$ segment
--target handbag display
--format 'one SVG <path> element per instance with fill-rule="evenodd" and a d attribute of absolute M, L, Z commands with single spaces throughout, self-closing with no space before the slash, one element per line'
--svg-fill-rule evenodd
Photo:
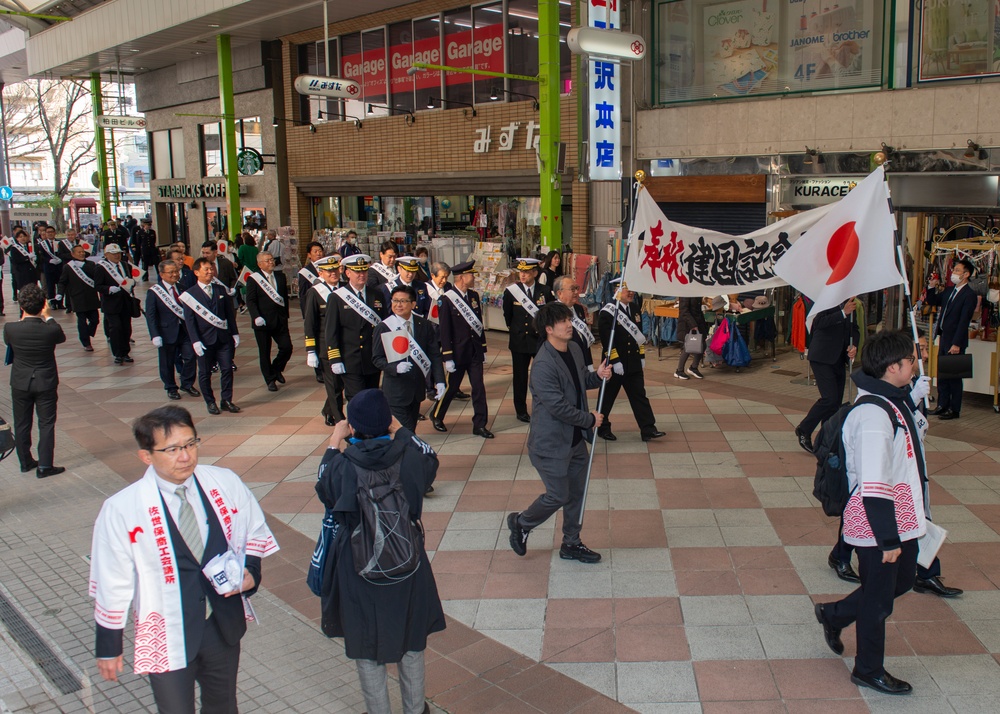
<path fill-rule="evenodd" d="M 726 344 L 729 340 L 730 334 L 730 329 L 729 320 L 724 317 L 717 324 L 711 341 L 709 346 L 711 350 L 717 354 L 721 355 Z"/>
<path fill-rule="evenodd" d="M 937 379 L 971 379 L 973 376 L 973 356 L 970 354 L 939 354 L 937 361 Z"/>
<path fill-rule="evenodd" d="M 704 336 L 695 327 L 690 332 L 685 335 L 684 340 L 684 352 L 688 354 L 703 354 L 704 350 Z"/>

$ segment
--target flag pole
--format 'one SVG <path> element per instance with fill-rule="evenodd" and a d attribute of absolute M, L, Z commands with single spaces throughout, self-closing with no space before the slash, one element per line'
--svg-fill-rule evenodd
<path fill-rule="evenodd" d="M 607 359 L 601 361 L 602 366 L 606 362 L 610 366 L 610 355 L 613 348 L 615 335 L 618 322 L 618 312 L 621 308 L 621 290 L 626 287 L 624 276 L 628 258 L 630 238 L 626 238 L 624 255 L 622 259 L 621 281 L 615 295 L 615 312 L 608 343 L 606 347 Z M 586 504 L 589 488 L 597 439 L 598 428 L 596 426 L 593 431 L 582 499 L 580 513 L 580 521 L 581 527 L 586 511 Z M 633 206 L 637 203 L 639 192 L 644 188 L 642 184 L 646 173 L 640 169 L 635 175 L 636 182 L 633 193 Z M 596 411 L 600 413 L 608 380 L 602 380 L 597 401 Z"/>

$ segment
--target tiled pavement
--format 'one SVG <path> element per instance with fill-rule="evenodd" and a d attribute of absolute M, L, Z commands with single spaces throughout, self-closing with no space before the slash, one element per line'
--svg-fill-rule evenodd
<path fill-rule="evenodd" d="M 911 711 L 999 711 L 1000 670 L 1000 444 L 987 400 L 978 399 L 957 424 L 934 425 L 928 443 L 935 520 L 951 531 L 942 555 L 947 582 L 968 592 L 952 602 L 910 593 L 899 600 L 888 629 L 889 670 L 915 684 L 915 695 L 899 700 L 859 691 L 849 680 L 854 632 L 844 632 L 848 658 L 837 658 L 825 647 L 810 604 L 849 591 L 825 565 L 837 524 L 820 513 L 810 496 L 813 461 L 796 447 L 790 427 L 815 396 L 813 388 L 794 383 L 801 364 L 794 354 L 756 363 L 741 373 L 708 370 L 704 383 L 671 380 L 676 350 L 648 362 L 647 387 L 664 439 L 643 444 L 623 396 L 614 419 L 618 443 L 598 443 L 583 533 L 584 541 L 605 556 L 597 567 L 562 561 L 552 551 L 559 541 L 556 522 L 532 533 L 526 558 L 516 558 L 507 545 L 504 514 L 527 506 L 541 488 L 523 450 L 528 427 L 514 420 L 503 334 L 491 334 L 487 382 L 494 441 L 472 437 L 468 405 L 456 402 L 444 436 L 422 424 L 417 431 L 439 450 L 441 465 L 435 492 L 425 503 L 425 523 L 437 582 L 449 616 L 449 629 L 430 639 L 427 692 L 437 707 L 451 712 L 716 712 Z M 120 688 L 92 681 L 90 606 L 84 595 L 90 528 L 102 498 L 141 474 L 126 424 L 165 398 L 156 378 L 155 355 L 138 320 L 134 366 L 114 367 L 104 344 L 88 355 L 75 344 L 73 326 L 60 314 L 70 341 L 59 353 L 61 376 L 58 458 L 72 473 L 42 482 L 20 474 L 10 459 L 0 466 L 0 582 L 86 679 L 84 694 L 56 696 L 0 629 L 0 668 L 16 686 L 0 687 L 0 698 L 14 711 L 142 711 L 150 704 L 146 684 L 132 676 Z M 254 365 L 256 351 L 246 328 L 234 395 L 242 414 L 208 417 L 200 400 L 184 399 L 198 420 L 202 460 L 233 468 L 255 489 L 284 549 L 265 564 L 265 588 L 259 597 L 264 623 L 245 638 L 240 704 L 244 711 L 360 711 L 355 675 L 340 646 L 317 632 L 318 602 L 304 586 L 304 571 L 322 512 L 311 487 L 329 432 L 318 415 L 323 395 L 298 348 L 280 393 L 267 393 Z"/>

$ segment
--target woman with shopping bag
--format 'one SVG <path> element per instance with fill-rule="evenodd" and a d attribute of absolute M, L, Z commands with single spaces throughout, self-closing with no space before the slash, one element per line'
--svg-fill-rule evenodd
<path fill-rule="evenodd" d="M 694 297 L 681 297 L 679 301 L 677 332 L 678 337 L 683 336 L 683 343 L 678 366 L 673 375 L 676 379 L 688 380 L 692 377 L 699 379 L 704 378 L 698 369 L 706 346 L 704 340 L 708 330 L 707 324 L 703 314 L 703 299 Z M 692 366 L 686 368 L 689 356 L 693 358 Z"/>

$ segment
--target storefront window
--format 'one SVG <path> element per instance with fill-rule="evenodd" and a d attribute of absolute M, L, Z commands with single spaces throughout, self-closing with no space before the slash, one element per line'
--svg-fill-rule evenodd
<path fill-rule="evenodd" d="M 926 0 L 922 3 L 919 79 L 923 81 L 956 78 L 966 78 L 1000 74 L 1000 7 L 995 0 L 965 0 L 961 3 L 950 0 Z"/>
<path fill-rule="evenodd" d="M 660 103 L 730 97 L 879 86 L 882 78 L 882 60 L 884 0 L 817 0 L 815 4 L 768 4 L 767 0 L 677 0 L 658 4 L 656 32 L 657 66 L 657 92 Z"/>
<path fill-rule="evenodd" d="M 505 34 L 502 19 L 502 4 L 498 2 L 488 5 L 473 8 L 474 26 L 472 32 L 474 67 L 500 73 L 504 71 L 504 62 Z M 494 86 L 503 86 L 503 79 L 476 76 L 473 88 L 475 104 L 491 102 L 492 90 Z"/>
<path fill-rule="evenodd" d="M 466 7 L 444 14 L 444 64 L 456 67 L 469 68 L 473 66 L 473 47 L 471 9 Z M 473 75 L 459 72 L 445 72 L 445 99 L 458 102 L 473 103 Z M 461 105 L 451 105 L 446 102 L 444 108 L 453 108 Z"/>
<path fill-rule="evenodd" d="M 388 26 L 389 48 L 388 58 L 390 93 L 390 104 L 399 109 L 413 110 L 414 92 L 414 77 L 407 73 L 412 57 L 412 25 L 409 21 L 395 24 Z M 374 107 L 369 114 L 376 115 L 388 114 L 388 110 Z"/>
<path fill-rule="evenodd" d="M 172 178 L 186 178 L 186 172 L 184 152 L 183 130 L 179 128 L 169 130 L 169 139 L 171 156 L 172 174 Z"/>
<path fill-rule="evenodd" d="M 358 82 L 363 85 L 362 100 L 344 100 L 344 113 L 362 118 L 364 87 L 367 79 L 364 73 L 364 63 L 362 51 L 362 41 L 360 32 L 340 37 L 341 56 L 340 61 L 340 76 Z M 340 119 L 335 116 L 330 119 Z"/>
<path fill-rule="evenodd" d="M 218 177 L 224 175 L 222 146 L 221 142 L 220 123 L 201 124 L 203 172 L 204 177 Z"/>
<path fill-rule="evenodd" d="M 322 41 L 299 46 L 299 65 L 300 73 L 321 76 L 339 76 L 338 43 L 337 38 L 331 38 L 329 44 L 330 63 L 333 69 L 333 75 L 328 74 L 326 66 L 326 53 Z M 302 119 L 315 123 L 319 118 L 319 111 L 334 113 L 341 113 L 340 102 L 336 100 L 327 100 L 312 96 L 300 95 L 300 111 Z"/>
<path fill-rule="evenodd" d="M 538 74 L 538 14 L 536 0 L 508 0 L 507 40 L 510 73 L 534 76 Z M 538 84 L 519 80 L 509 80 L 509 90 L 537 96 Z"/>
<path fill-rule="evenodd" d="M 441 24 L 437 15 L 428 18 L 412 20 L 412 61 L 419 61 L 431 64 L 442 64 L 441 45 Z M 414 104 L 417 109 L 426 108 L 430 97 L 442 97 L 442 72 L 423 70 L 414 75 L 414 87 L 415 97 Z"/>

